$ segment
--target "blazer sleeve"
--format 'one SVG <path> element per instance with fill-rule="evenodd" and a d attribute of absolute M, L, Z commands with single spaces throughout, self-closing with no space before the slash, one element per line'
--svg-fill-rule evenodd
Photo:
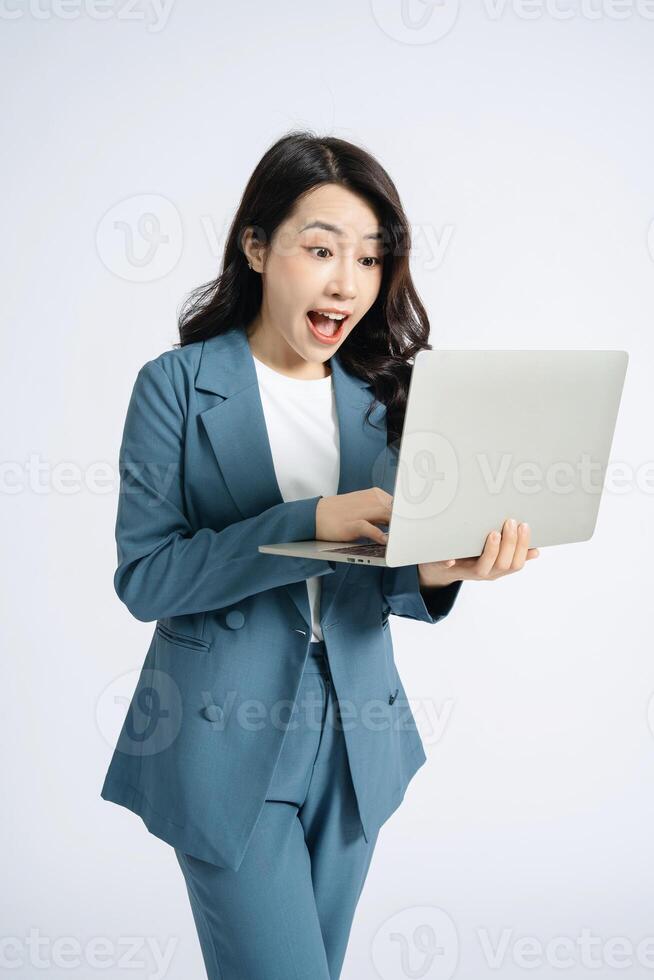
<path fill-rule="evenodd" d="M 393 614 L 434 624 L 446 617 L 452 608 L 461 588 L 462 579 L 442 587 L 432 587 L 420 586 L 417 563 L 404 566 L 383 568 L 382 588 L 384 603 L 384 615 Z"/>
<path fill-rule="evenodd" d="M 173 385 L 161 364 L 156 359 L 146 363 L 138 373 L 129 402 L 119 454 L 120 489 L 115 531 L 118 565 L 114 575 L 114 590 L 135 617 L 142 622 L 222 608 L 258 592 L 334 572 L 335 562 L 259 553 L 258 544 L 316 538 L 316 508 L 321 495 L 275 505 L 256 516 L 238 521 L 219 531 L 206 527 L 193 531 L 187 519 L 184 506 L 183 454 L 185 419 Z"/>

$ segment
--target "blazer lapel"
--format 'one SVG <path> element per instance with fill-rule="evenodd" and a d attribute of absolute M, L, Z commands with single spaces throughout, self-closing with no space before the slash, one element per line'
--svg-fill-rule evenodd
<path fill-rule="evenodd" d="M 195 388 L 220 395 L 223 400 L 199 414 L 235 506 L 244 518 L 253 517 L 283 501 L 275 471 L 253 357 L 244 330 L 234 328 L 225 333 L 204 341 L 195 382 Z M 338 422 L 340 449 L 339 494 L 383 484 L 386 453 L 386 407 L 378 403 L 364 427 L 364 415 L 374 395 L 368 383 L 346 371 L 335 352 L 330 359 Z M 323 622 L 350 567 L 348 563 L 337 563 L 335 574 L 322 577 L 320 618 Z M 311 615 L 305 581 L 285 586 L 308 627 L 311 628 Z"/>

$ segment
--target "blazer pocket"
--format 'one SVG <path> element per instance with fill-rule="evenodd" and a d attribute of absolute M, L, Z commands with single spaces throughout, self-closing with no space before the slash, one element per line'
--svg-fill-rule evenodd
<path fill-rule="evenodd" d="M 207 652 L 211 646 L 210 642 L 171 629 L 158 622 L 156 626 L 156 632 L 171 643 L 197 652 Z"/>

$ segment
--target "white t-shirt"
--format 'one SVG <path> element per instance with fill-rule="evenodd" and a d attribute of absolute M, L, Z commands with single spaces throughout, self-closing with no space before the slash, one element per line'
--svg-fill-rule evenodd
<path fill-rule="evenodd" d="M 276 476 L 284 502 L 321 495 L 330 496 L 337 494 L 339 476 L 340 448 L 338 421 L 331 374 L 324 378 L 309 380 L 293 378 L 279 373 L 253 356 Z M 322 575 L 306 579 L 312 619 L 312 640 L 323 640 L 319 622 L 319 613 Z"/>

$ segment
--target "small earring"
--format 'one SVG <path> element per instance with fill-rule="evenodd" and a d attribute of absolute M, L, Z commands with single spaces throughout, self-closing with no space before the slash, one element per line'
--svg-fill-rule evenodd
<path fill-rule="evenodd" d="M 252 268 L 252 266 L 250 262 L 248 260 L 248 265 L 251 270 Z"/>

